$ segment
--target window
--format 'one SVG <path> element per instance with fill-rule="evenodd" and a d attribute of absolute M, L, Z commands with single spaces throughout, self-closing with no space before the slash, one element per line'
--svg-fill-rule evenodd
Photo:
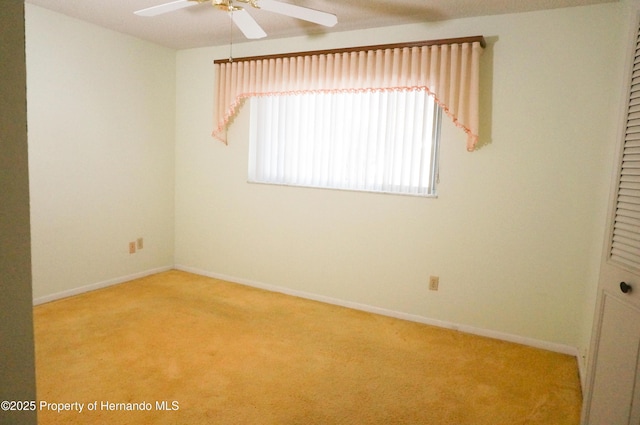
<path fill-rule="evenodd" d="M 249 181 L 263 183 L 428 196 L 435 196 L 435 190 L 441 109 L 426 90 L 373 90 L 369 91 L 334 91 L 310 92 L 252 97 L 250 101 L 251 112 L 249 162 Z"/>

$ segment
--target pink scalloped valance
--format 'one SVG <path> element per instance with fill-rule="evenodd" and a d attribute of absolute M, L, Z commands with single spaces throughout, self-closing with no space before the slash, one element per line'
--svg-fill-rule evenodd
<path fill-rule="evenodd" d="M 214 137 L 226 143 L 226 130 L 242 102 L 248 97 L 307 92 L 328 92 L 386 90 L 427 90 L 455 124 L 467 133 L 467 150 L 473 151 L 478 139 L 479 115 L 479 80 L 480 58 L 483 49 L 481 40 L 437 44 L 416 45 L 385 48 L 378 47 L 335 52 L 300 54 L 291 57 L 281 56 L 215 61 L 215 76 L 216 104 Z"/>

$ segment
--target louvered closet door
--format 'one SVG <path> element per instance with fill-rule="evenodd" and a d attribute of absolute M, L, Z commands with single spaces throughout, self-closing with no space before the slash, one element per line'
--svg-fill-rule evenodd
<path fill-rule="evenodd" d="M 636 40 L 636 46 L 632 70 L 632 77 L 626 125 L 622 162 L 614 223 L 614 229 L 610 255 L 612 260 L 636 268 L 640 268 L 640 40 Z"/>
<path fill-rule="evenodd" d="M 629 40 L 630 52 L 626 74 L 628 94 L 625 111 L 620 120 L 618 169 L 612 191 L 612 199 L 609 216 L 610 243 L 603 256 L 598 292 L 598 297 L 586 384 L 583 414 L 583 425 L 640 425 L 640 419 L 640 37 L 640 30 Z M 637 30 L 639 21 L 637 16 L 634 24 Z"/>

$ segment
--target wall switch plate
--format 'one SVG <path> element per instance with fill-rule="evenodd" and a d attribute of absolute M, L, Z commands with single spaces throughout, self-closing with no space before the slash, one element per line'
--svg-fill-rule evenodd
<path fill-rule="evenodd" d="M 143 249 L 144 245 L 144 242 L 142 237 L 141 237 L 136 240 L 136 246 L 138 250 Z"/>
<path fill-rule="evenodd" d="M 129 254 L 134 254 L 136 251 L 136 242 L 129 242 Z"/>
<path fill-rule="evenodd" d="M 429 290 L 436 291 L 438 290 L 439 282 L 439 277 L 437 276 L 430 276 L 429 279 Z"/>

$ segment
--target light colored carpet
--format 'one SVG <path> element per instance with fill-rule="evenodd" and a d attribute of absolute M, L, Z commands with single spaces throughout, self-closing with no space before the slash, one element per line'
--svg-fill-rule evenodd
<path fill-rule="evenodd" d="M 306 424 L 559 425 L 578 425 L 581 399 L 576 360 L 570 356 L 292 297 L 178 271 L 171 271 L 39 306 L 34 308 L 38 403 L 83 403 L 83 411 L 78 413 L 79 404 L 67 406 L 75 411 L 53 412 L 54 405 L 39 404 L 39 424 Z M 151 407 L 148 411 L 110 410 L 117 406 L 104 403 L 119 403 L 120 408 Z M 178 410 L 159 410 L 163 403 Z"/>

